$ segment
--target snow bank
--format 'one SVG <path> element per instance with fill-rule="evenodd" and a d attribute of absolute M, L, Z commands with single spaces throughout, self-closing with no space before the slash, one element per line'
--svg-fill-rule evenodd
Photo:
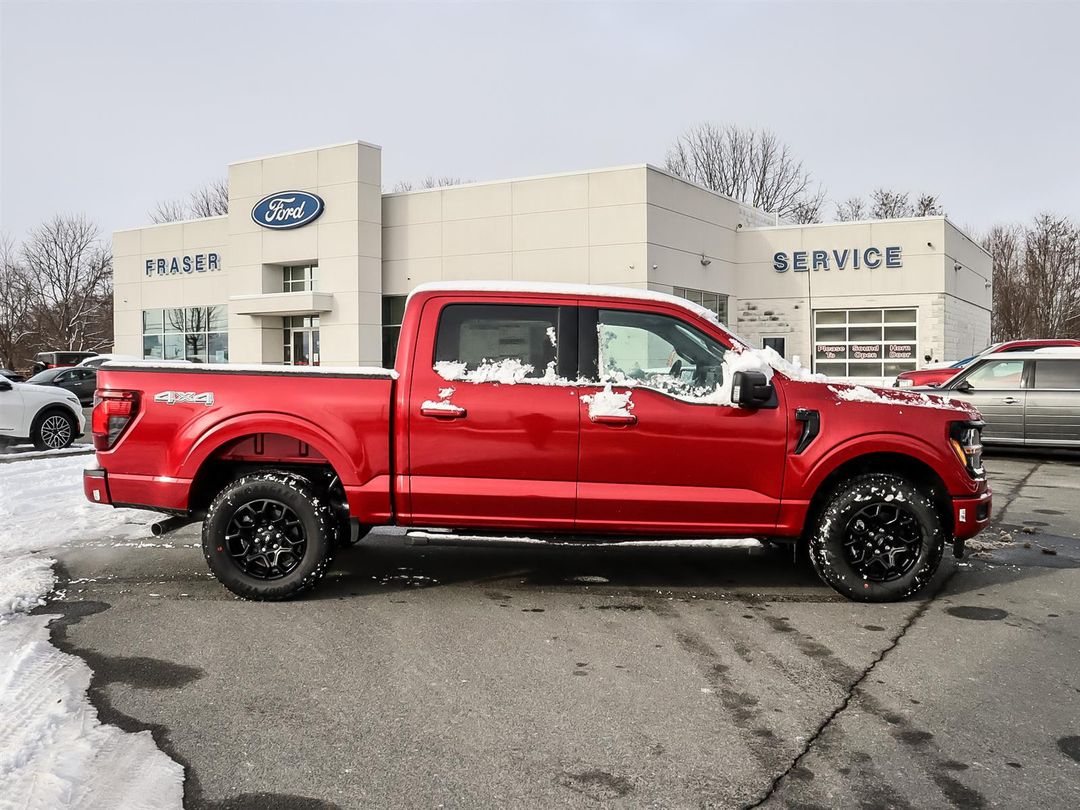
<path fill-rule="evenodd" d="M 25 614 L 42 603 L 55 581 L 47 551 L 73 541 L 108 537 L 119 541 L 148 536 L 154 513 L 91 505 L 83 496 L 81 478 L 85 459 L 57 457 L 0 465 L 0 807 L 36 808 L 69 807 L 181 808 L 183 769 L 156 748 L 148 731 L 133 735 L 100 723 L 86 696 L 91 673 L 83 661 L 49 645 L 48 625 L 55 616 Z"/>

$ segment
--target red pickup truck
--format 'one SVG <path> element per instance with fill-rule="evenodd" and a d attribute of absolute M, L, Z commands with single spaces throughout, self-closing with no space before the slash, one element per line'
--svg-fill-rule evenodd
<path fill-rule="evenodd" d="M 376 525 L 408 526 L 422 542 L 464 545 L 561 538 L 601 544 L 635 539 L 751 537 L 808 544 L 810 560 L 824 581 L 853 600 L 882 601 L 903 598 L 925 587 L 937 568 L 946 542 L 961 544 L 988 524 L 992 499 L 982 468 L 979 414 L 968 406 L 931 394 L 832 383 L 784 362 L 775 352 L 752 349 L 722 325 L 713 313 L 681 299 L 645 291 L 568 285 L 494 283 L 467 286 L 425 285 L 409 296 L 394 370 L 265 366 L 106 364 L 101 370 L 92 421 L 98 467 L 85 471 L 84 491 L 91 502 L 171 513 L 164 528 L 201 519 L 204 556 L 216 577 L 235 594 L 252 599 L 285 599 L 309 589 L 323 576 L 336 548 Z"/>

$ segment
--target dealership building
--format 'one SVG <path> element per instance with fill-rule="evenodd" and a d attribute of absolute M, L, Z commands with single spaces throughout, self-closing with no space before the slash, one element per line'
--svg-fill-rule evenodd
<path fill-rule="evenodd" d="M 510 280 L 600 284 L 668 292 L 713 309 L 743 337 L 832 376 L 880 382 L 926 361 L 964 358 L 990 343 L 991 262 L 987 253 L 943 216 L 806 225 L 792 224 L 644 164 L 394 193 L 382 191 L 381 148 L 361 141 L 235 162 L 228 167 L 229 214 L 122 230 L 115 233 L 115 352 L 152 358 L 190 357 L 209 362 L 369 365 L 391 364 L 407 293 L 420 284 L 432 281 Z"/>

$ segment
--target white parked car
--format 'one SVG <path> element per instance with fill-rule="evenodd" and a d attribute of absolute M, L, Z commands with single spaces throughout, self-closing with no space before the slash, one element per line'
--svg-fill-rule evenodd
<path fill-rule="evenodd" d="M 20 443 L 30 440 L 39 450 L 60 449 L 70 446 L 84 431 L 84 420 L 79 400 L 75 393 L 58 387 L 19 383 L 0 378 L 0 445 Z"/>

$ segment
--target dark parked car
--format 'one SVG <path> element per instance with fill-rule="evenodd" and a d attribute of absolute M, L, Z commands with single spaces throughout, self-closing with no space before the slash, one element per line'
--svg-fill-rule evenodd
<path fill-rule="evenodd" d="M 36 353 L 32 366 L 32 372 L 36 374 L 42 371 L 57 368 L 75 366 L 85 359 L 99 354 L 92 351 L 52 351 Z"/>
<path fill-rule="evenodd" d="M 6 379 L 13 382 L 22 382 L 25 378 L 16 372 L 9 369 L 0 367 L 0 378 Z"/>
<path fill-rule="evenodd" d="M 1080 349 L 1043 349 L 1038 351 L 995 354 L 981 358 L 940 387 L 926 390 L 971 403 L 980 411 L 986 423 L 982 436 L 983 443 L 1022 446 L 1080 447 Z"/>
<path fill-rule="evenodd" d="M 31 384 L 56 386 L 74 392 L 82 405 L 87 406 L 92 404 L 97 381 L 97 370 L 92 368 L 54 368 L 35 374 L 25 382 Z"/>

